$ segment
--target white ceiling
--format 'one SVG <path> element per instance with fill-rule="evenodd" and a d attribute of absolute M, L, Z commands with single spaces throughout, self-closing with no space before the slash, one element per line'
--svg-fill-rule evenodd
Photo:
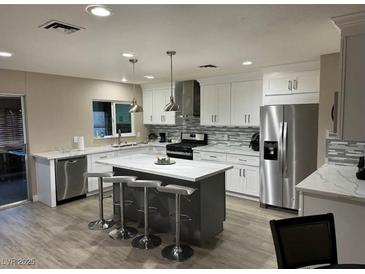
<path fill-rule="evenodd" d="M 256 70 L 265 66 L 312 60 L 318 60 L 320 55 L 339 51 L 340 39 L 339 32 L 330 21 L 331 17 L 348 13 L 365 10 L 365 5 L 110 5 L 114 14 L 107 18 L 100 18 L 89 15 L 84 10 L 86 5 L 0 5 L 0 51 L 10 51 L 15 55 L 11 58 L 0 58 L 0 68 L 4 68 L 117 81 L 124 77 L 131 78 L 131 66 L 127 59 L 121 56 L 122 52 L 135 52 L 139 61 L 136 66 L 137 82 L 159 82 L 169 80 L 169 57 L 165 54 L 166 50 L 176 50 L 177 54 L 174 60 L 174 71 L 177 80 L 191 79 Z M 56 19 L 86 28 L 70 36 L 38 28 L 38 26 L 50 19 Z M 215 64 L 219 69 L 198 69 L 198 65 Z M 245 60 L 252 60 L 255 64 L 246 68 L 240 65 Z M 145 80 L 143 75 L 154 75 L 156 80 Z"/>

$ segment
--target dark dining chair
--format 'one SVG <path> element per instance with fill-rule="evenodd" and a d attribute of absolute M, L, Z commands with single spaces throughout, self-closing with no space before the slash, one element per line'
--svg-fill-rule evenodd
<path fill-rule="evenodd" d="M 290 218 L 279 220 L 271 220 L 270 224 L 276 253 L 278 268 L 288 268 L 317 267 L 321 265 L 337 265 L 338 263 L 336 240 L 334 220 L 334 214 L 331 213 L 327 214 Z"/>

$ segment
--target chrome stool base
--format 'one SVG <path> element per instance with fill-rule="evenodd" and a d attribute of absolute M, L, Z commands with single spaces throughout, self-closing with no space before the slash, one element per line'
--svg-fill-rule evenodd
<path fill-rule="evenodd" d="M 100 219 L 102 220 L 97 220 L 89 223 L 88 226 L 89 229 L 92 230 L 103 230 L 111 228 L 115 223 L 113 220 L 108 220 Z"/>
<path fill-rule="evenodd" d="M 163 248 L 161 252 L 162 256 L 170 260 L 179 261 L 184 261 L 188 259 L 193 255 L 194 251 L 190 246 L 182 244 L 179 246 L 177 246 L 173 244 L 174 245 L 165 246 L 167 247 Z"/>
<path fill-rule="evenodd" d="M 149 235 L 140 235 L 133 239 L 132 243 L 131 243 L 133 247 L 143 249 L 151 249 L 161 245 L 161 238 L 157 236 L 151 234 Z"/>
<path fill-rule="evenodd" d="M 132 238 L 136 235 L 137 235 L 138 231 L 135 228 L 131 227 L 125 227 L 123 228 L 115 229 L 110 232 L 109 235 L 109 236 L 115 240 L 124 240 Z"/>

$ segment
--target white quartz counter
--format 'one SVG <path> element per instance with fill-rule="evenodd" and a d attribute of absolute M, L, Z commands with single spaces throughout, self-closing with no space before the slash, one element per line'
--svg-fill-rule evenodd
<path fill-rule="evenodd" d="M 341 166 L 337 165 L 325 164 L 312 174 L 296 186 L 296 189 L 305 193 L 310 193 L 319 194 L 327 196 L 339 197 L 348 199 L 353 200 L 365 202 L 365 180 L 358 180 L 355 174 L 357 170 L 357 167 Z"/>
<path fill-rule="evenodd" d="M 179 159 L 174 159 L 177 163 L 170 165 L 157 165 L 153 163 L 156 159 L 155 155 L 141 154 L 133 155 L 102 160 L 97 161 L 97 163 L 125 169 L 169 177 L 195 182 L 209 177 L 226 171 L 234 167 L 230 165 L 214 163 Z"/>
<path fill-rule="evenodd" d="M 151 147 L 166 147 L 166 145 L 170 143 L 149 142 L 151 143 L 143 144 L 135 144 L 123 147 L 119 147 L 115 148 L 110 145 L 105 146 L 87 147 L 83 150 L 75 150 L 77 149 L 66 151 L 52 151 L 36 153 L 32 153 L 32 156 L 38 158 L 42 158 L 47 160 L 67 158 L 77 156 L 81 156 L 91 154 L 101 153 L 108 152 L 124 150 L 128 150 L 136 148 Z"/>
<path fill-rule="evenodd" d="M 234 154 L 241 155 L 254 156 L 259 157 L 259 151 L 255 151 L 248 147 L 240 146 L 218 145 L 217 144 L 213 145 L 199 146 L 192 149 L 195 151 L 209 152 L 220 153 Z"/>

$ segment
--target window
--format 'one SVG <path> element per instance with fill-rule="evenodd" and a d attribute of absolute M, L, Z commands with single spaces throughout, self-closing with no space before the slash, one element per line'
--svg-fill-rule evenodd
<path fill-rule="evenodd" d="M 123 136 L 134 136 L 134 130 L 133 119 L 132 115 L 129 111 L 130 102 L 119 102 L 97 101 L 93 101 L 93 133 L 95 138 L 114 137 L 118 136 L 119 131 Z"/>

